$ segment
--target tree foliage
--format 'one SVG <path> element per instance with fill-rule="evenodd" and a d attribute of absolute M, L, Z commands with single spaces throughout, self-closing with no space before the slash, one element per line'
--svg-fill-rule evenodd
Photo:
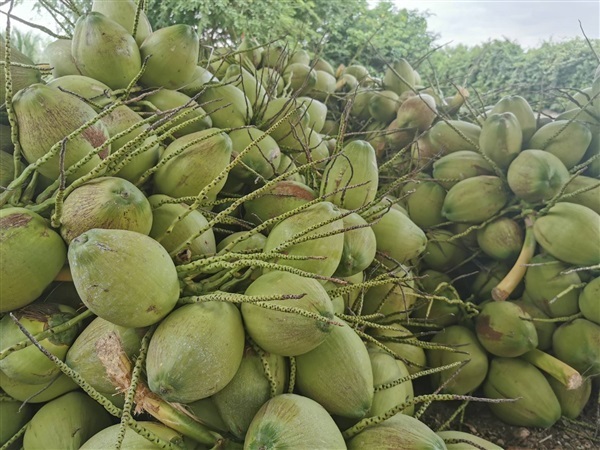
<path fill-rule="evenodd" d="M 430 65 L 424 71 L 429 79 L 436 79 L 441 86 L 460 85 L 477 92 L 486 105 L 491 105 L 498 101 L 502 96 L 510 94 L 523 96 L 535 107 L 542 109 L 563 110 L 567 99 L 567 93 L 571 94 L 590 85 L 598 62 L 586 41 L 580 38 L 560 42 L 545 41 L 540 47 L 524 50 L 518 43 L 507 40 L 493 40 L 480 45 L 469 47 L 462 45 L 441 49 L 433 54 L 430 59 Z M 600 54 L 600 40 L 596 40 L 591 42 L 596 52 Z"/>
<path fill-rule="evenodd" d="M 366 0 L 187 0 L 147 0 L 146 11 L 154 30 L 180 22 L 191 25 L 198 29 L 204 47 L 237 46 L 244 34 L 264 44 L 276 39 L 283 39 L 293 49 L 299 47 L 320 54 L 333 65 L 358 63 L 367 66 L 373 75 L 382 75 L 387 64 L 404 57 L 420 72 L 425 84 L 433 84 L 451 93 L 453 85 L 465 86 L 482 99 L 483 105 L 492 105 L 504 95 L 515 94 L 524 96 L 535 107 L 559 110 L 564 106 L 556 100 L 557 92 L 564 95 L 565 89 L 588 87 L 597 62 L 585 40 L 575 39 L 563 42 L 548 41 L 536 48 L 525 50 L 517 42 L 506 40 L 494 40 L 475 46 L 456 45 L 432 51 L 437 36 L 427 28 L 427 14 L 414 10 L 399 9 L 391 0 L 382 0 L 371 6 Z M 43 0 L 35 3 L 34 9 L 52 12 L 55 24 L 43 24 L 61 34 L 71 34 L 78 14 L 91 10 L 92 0 Z M 600 54 L 600 40 L 594 40 L 592 44 Z"/>

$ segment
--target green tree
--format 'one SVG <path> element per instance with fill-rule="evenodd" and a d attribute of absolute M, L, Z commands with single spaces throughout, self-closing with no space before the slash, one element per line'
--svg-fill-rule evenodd
<path fill-rule="evenodd" d="M 427 79 L 436 81 L 444 91 L 454 84 L 466 87 L 478 95 L 486 106 L 491 106 L 506 94 L 520 95 L 527 99 L 534 108 L 560 110 L 564 109 L 569 94 L 590 85 L 597 62 L 587 42 L 580 38 L 560 42 L 546 41 L 539 47 L 527 50 L 522 49 L 517 43 L 506 40 L 495 40 L 471 47 L 460 45 L 438 50 L 429 59 L 429 64 L 424 72 Z M 591 45 L 600 53 L 600 40 L 594 40 Z"/>

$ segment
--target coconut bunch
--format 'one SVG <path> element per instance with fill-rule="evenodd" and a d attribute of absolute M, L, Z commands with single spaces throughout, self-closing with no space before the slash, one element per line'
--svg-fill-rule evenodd
<path fill-rule="evenodd" d="M 574 98 L 573 110 L 551 122 L 541 123 L 524 99 L 509 97 L 470 121 L 463 112 L 469 95 L 462 87 L 452 98 L 425 86 L 407 60 L 392 62 L 381 80 L 371 76 L 363 65 L 333 66 L 317 55 L 275 43 L 261 45 L 246 37 L 237 48 L 206 51 L 193 28 L 180 24 L 152 31 L 143 10 L 132 1 L 95 1 L 91 12 L 79 18 L 72 39 L 52 42 L 45 53 L 51 74 L 30 62 L 22 63 L 33 76 L 7 96 L 6 132 L 12 137 L 2 146 L 1 191 L 0 387 L 9 399 L 29 404 L 16 417 L 1 415 L 7 441 L 23 438 L 24 448 L 184 447 L 189 448 L 440 448 L 498 448 L 469 434 L 435 431 L 413 417 L 416 403 L 487 396 L 501 419 L 524 425 L 549 426 L 562 414 L 576 417 L 589 397 L 589 382 L 581 382 L 598 367 L 596 273 L 598 197 L 594 132 L 598 115 L 593 88 Z M 582 342 L 578 361 L 563 349 L 574 339 Z M 424 395 L 415 395 L 416 378 L 427 381 Z M 555 318 L 562 326 L 536 321 L 532 318 Z M 580 235 L 586 243 L 577 246 L 566 237 Z M 5 76 L 20 77 L 11 65 Z M 8 49 L 2 59 L 14 62 Z"/>
<path fill-rule="evenodd" d="M 53 42 L 45 53 L 53 73 L 15 91 L 7 109 L 13 155 L 7 153 L 2 215 L 2 325 L 1 388 L 11 400 L 35 405 L 12 420 L 3 443 L 23 438 L 24 448 L 104 448 L 115 443 L 133 448 L 149 441 L 160 446 L 201 445 L 261 446 L 281 444 L 315 448 L 343 448 L 366 427 L 415 410 L 409 366 L 422 367 L 422 350 L 409 330 L 391 329 L 413 338 L 403 347 L 416 349 L 421 363 L 403 357 L 362 330 L 370 324 L 374 330 L 385 331 L 385 326 L 349 313 L 364 286 L 390 285 L 401 290 L 412 283 L 409 265 L 424 251 L 426 238 L 419 228 L 378 192 L 378 163 L 374 148 L 365 140 L 325 142 L 321 135 L 327 107 L 314 98 L 298 98 L 298 66 L 283 69 L 283 91 L 263 94 L 246 59 L 254 52 L 247 51 L 222 74 L 211 62 L 212 74 L 199 66 L 199 39 L 191 28 L 180 24 L 153 32 L 133 2 L 95 2 L 90 13 L 79 18 L 72 40 Z M 390 421 L 396 447 L 429 440 L 444 449 L 444 441 L 423 423 L 401 419 Z M 369 438 L 373 442 L 386 438 L 379 431 Z M 267 55 L 259 66 L 269 75 Z M 137 422 L 151 415 L 155 422 Z M 374 264 L 373 274 L 362 273 Z"/>

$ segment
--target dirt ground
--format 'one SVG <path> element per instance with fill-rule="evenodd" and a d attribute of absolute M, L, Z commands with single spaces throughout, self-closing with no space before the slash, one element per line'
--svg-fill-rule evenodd
<path fill-rule="evenodd" d="M 452 422 L 450 429 L 468 432 L 488 440 L 508 450 L 596 450 L 600 450 L 600 408 L 598 386 L 596 386 L 584 411 L 577 421 L 573 421 L 563 418 L 552 427 L 547 429 L 517 427 L 504 424 L 491 413 L 485 404 L 479 403 L 472 403 L 467 406 L 462 423 L 459 416 Z M 449 419 L 460 403 L 448 402 L 439 402 L 434 404 L 428 409 L 423 418 L 424 422 L 435 430 Z"/>

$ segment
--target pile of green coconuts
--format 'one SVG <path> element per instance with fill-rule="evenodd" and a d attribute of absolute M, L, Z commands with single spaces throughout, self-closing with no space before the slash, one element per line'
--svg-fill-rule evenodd
<path fill-rule="evenodd" d="M 553 118 L 535 112 L 525 98 L 510 95 L 485 108 L 473 101 L 464 87 L 449 96 L 424 84 L 418 72 L 405 60 L 391 61 L 380 79 L 359 64 L 337 66 L 306 50 L 276 42 L 262 44 L 247 37 L 233 48 L 207 48 L 191 26 L 178 24 L 153 31 L 143 10 L 133 1 L 94 0 L 90 11 L 78 19 L 72 39 L 50 42 L 41 61 L 32 61 L 5 41 L 1 40 L 0 185 L 0 443 L 4 448 L 121 449 L 500 449 L 498 445 L 466 432 L 434 429 L 420 418 L 433 401 L 484 401 L 498 419 L 512 425 L 549 428 L 563 416 L 575 420 L 587 405 L 600 371 L 600 70 L 571 97 L 570 109 Z"/>

